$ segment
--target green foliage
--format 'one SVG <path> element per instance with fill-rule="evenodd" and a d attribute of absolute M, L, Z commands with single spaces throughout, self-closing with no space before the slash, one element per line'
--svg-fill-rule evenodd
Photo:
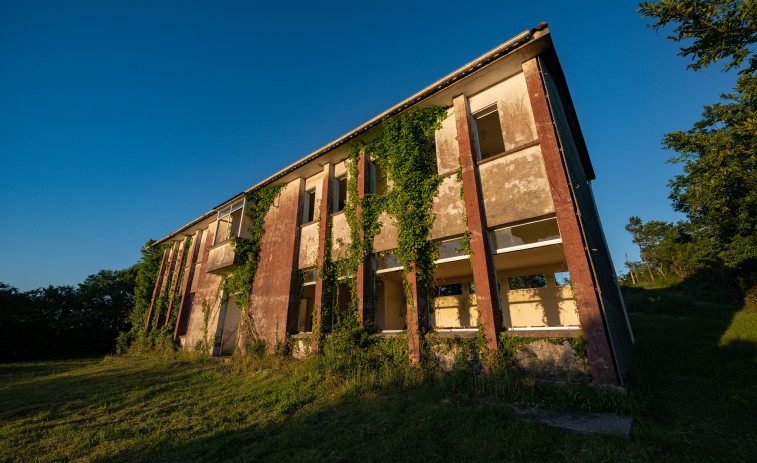
<path fill-rule="evenodd" d="M 393 182 L 393 187 L 385 193 L 386 209 L 397 221 L 398 235 L 398 253 L 400 264 L 404 266 L 403 276 L 410 272 L 416 272 L 419 293 L 424 294 L 428 289 L 428 283 L 433 275 L 434 263 L 438 254 L 438 249 L 435 243 L 429 240 L 429 232 L 435 218 L 433 211 L 433 200 L 442 181 L 435 172 L 434 142 L 433 133 L 441 127 L 441 121 L 447 116 L 447 109 L 438 107 L 412 109 L 384 122 L 382 135 L 366 145 L 365 151 L 375 158 L 382 171 L 386 173 Z M 405 285 L 408 300 L 413 301 L 407 283 Z"/>
<path fill-rule="evenodd" d="M 137 264 L 137 270 L 136 283 L 134 291 L 134 307 L 130 315 L 130 318 L 133 334 L 145 327 L 150 306 L 158 274 L 166 246 L 153 246 L 154 240 L 148 240 L 140 251 L 142 256 L 140 260 Z"/>
<path fill-rule="evenodd" d="M 735 267 L 750 259 L 757 259 L 757 81 L 751 76 L 742 76 L 735 94 L 723 95 L 724 102 L 705 107 L 702 120 L 696 123 L 693 129 L 666 134 L 663 143 L 664 147 L 678 153 L 669 163 L 683 165 L 684 174 L 675 176 L 670 182 L 672 199 L 676 210 L 686 213 L 693 223 L 711 231 L 721 248 L 719 255 L 728 264 Z"/>
<path fill-rule="evenodd" d="M 668 163 L 682 165 L 684 173 L 676 176 L 669 182 L 674 209 L 686 213 L 691 223 L 670 224 L 662 222 L 651 222 L 644 227 L 660 229 L 650 234 L 658 236 L 653 243 L 658 270 L 667 265 L 663 260 L 676 258 L 675 270 L 681 279 L 700 268 L 715 274 L 720 265 L 732 268 L 745 287 L 757 283 L 757 141 L 757 56 L 754 45 L 757 40 L 757 2 L 753 0 L 664 0 L 642 3 L 638 11 L 653 21 L 649 26 L 657 30 L 669 24 L 677 25 L 670 40 L 689 44 L 681 48 L 680 56 L 692 57 L 689 69 L 700 70 L 722 60 L 730 60 L 724 64 L 724 71 L 736 69 L 740 75 L 734 92 L 722 95 L 723 102 L 705 106 L 702 118 L 692 129 L 665 134 L 662 147 L 678 152 Z"/>
<path fill-rule="evenodd" d="M 51 358 L 63 356 L 106 353 L 113 350 L 118 332 L 129 329 L 129 313 L 132 309 L 136 279 L 138 274 L 137 266 L 118 271 L 104 270 L 89 276 L 77 286 L 51 286 L 23 292 L 0 282 L 0 361 L 27 358 Z"/>
<path fill-rule="evenodd" d="M 722 59 L 731 59 L 724 66 L 725 70 L 741 67 L 745 60 L 750 59 L 748 72 L 757 71 L 757 61 L 751 46 L 757 39 L 757 2 L 753 0 L 665 0 L 641 3 L 638 11 L 642 13 L 642 17 L 649 17 L 653 22 L 649 27 L 657 30 L 669 24 L 675 24 L 674 34 L 667 38 L 677 42 L 685 41 L 691 45 L 681 48 L 679 56 L 692 56 L 693 63 L 687 67 L 694 70 L 705 68 Z"/>

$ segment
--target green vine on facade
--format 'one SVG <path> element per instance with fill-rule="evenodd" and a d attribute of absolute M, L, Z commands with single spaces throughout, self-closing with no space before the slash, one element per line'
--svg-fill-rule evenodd
<path fill-rule="evenodd" d="M 314 307 L 312 315 L 313 319 L 312 326 L 312 337 L 317 340 L 319 344 L 325 334 L 333 329 L 334 325 L 336 312 L 334 306 L 337 299 L 339 268 L 338 264 L 332 259 L 333 239 L 332 233 L 333 219 L 332 215 L 333 209 L 333 204 L 327 203 L 327 220 L 324 244 L 324 252 L 323 261 L 320 266 L 316 260 L 316 267 L 318 272 L 317 276 L 322 282 L 322 298 L 323 304 L 321 305 L 321 301 L 316 301 Z M 320 234 L 321 215 L 319 211 L 318 221 Z M 325 320 L 329 320 L 329 324 L 324 324 Z M 320 318 L 318 315 L 320 309 Z"/>

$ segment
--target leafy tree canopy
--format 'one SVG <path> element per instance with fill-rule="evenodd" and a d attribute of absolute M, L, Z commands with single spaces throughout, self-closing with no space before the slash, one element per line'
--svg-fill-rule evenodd
<path fill-rule="evenodd" d="M 639 11 L 652 20 L 650 26 L 656 30 L 669 24 L 676 24 L 674 35 L 667 37 L 677 42 L 685 41 L 690 44 L 681 48 L 680 56 L 691 56 L 693 63 L 687 67 L 696 70 L 705 68 L 722 59 L 729 60 L 724 66 L 724 70 L 738 69 L 740 75 L 735 92 L 721 95 L 722 102 L 705 106 L 702 120 L 694 124 L 693 129 L 666 134 L 663 139 L 663 147 L 679 153 L 668 162 L 682 165 L 684 173 L 673 178 L 669 183 L 671 190 L 670 197 L 676 210 L 686 213 L 696 228 L 710 233 L 718 243 L 719 257 L 728 265 L 738 267 L 757 258 L 757 128 L 757 58 L 754 45 L 757 40 L 757 0 L 665 0 L 641 3 Z"/>

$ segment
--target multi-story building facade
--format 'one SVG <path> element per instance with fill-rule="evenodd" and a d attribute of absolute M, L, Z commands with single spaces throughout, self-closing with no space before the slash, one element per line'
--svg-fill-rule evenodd
<path fill-rule="evenodd" d="M 584 334 L 593 381 L 618 385 L 629 369 L 633 348 L 633 337 L 599 219 L 590 183 L 595 177 L 567 86 L 545 22 L 520 34 L 322 148 L 227 201 L 155 243 L 167 246 L 155 289 L 148 325 L 161 326 L 178 310 L 174 336 L 186 350 L 212 338 L 214 356 L 235 349 L 241 310 L 220 288 L 223 275 L 235 270 L 236 258 L 230 237 L 248 238 L 245 195 L 268 185 L 284 185 L 265 216 L 264 235 L 248 310 L 259 337 L 271 346 L 288 334 L 306 338 L 312 330 L 314 312 L 322 301 L 324 287 L 316 266 L 323 261 L 328 224 L 333 239 L 332 258 L 338 261 L 351 237 L 343 209 L 347 193 L 348 168 L 345 164 L 351 143 L 369 139 L 385 120 L 413 107 L 439 106 L 449 109 L 435 136 L 437 174 L 442 180 L 433 205 L 436 218 L 429 237 L 440 245 L 430 293 L 408 299 L 403 288 L 403 273 L 396 255 L 398 226 L 386 212 L 380 215 L 381 230 L 374 241 L 374 255 L 360 265 L 355 275 L 344 275 L 335 306 L 348 306 L 347 278 L 357 278 L 360 320 L 371 319 L 385 337 L 407 329 L 411 356 L 419 349 L 413 338 L 419 318 L 440 336 L 469 337 L 483 329 L 489 346 L 495 349 L 497 336 L 568 337 Z M 358 194 L 380 194 L 384 188 L 369 157 L 362 156 L 358 168 Z M 157 313 L 156 300 L 170 291 L 167 314 Z M 466 231 L 470 232 L 470 255 L 459 249 Z"/>

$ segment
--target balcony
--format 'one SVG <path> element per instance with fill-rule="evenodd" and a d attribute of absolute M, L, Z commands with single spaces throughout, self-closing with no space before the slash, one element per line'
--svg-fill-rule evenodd
<path fill-rule="evenodd" d="M 231 273 L 241 264 L 241 259 L 234 251 L 234 246 L 229 240 L 212 246 L 209 250 L 207 268 L 206 272 L 219 275 L 223 275 Z"/>

